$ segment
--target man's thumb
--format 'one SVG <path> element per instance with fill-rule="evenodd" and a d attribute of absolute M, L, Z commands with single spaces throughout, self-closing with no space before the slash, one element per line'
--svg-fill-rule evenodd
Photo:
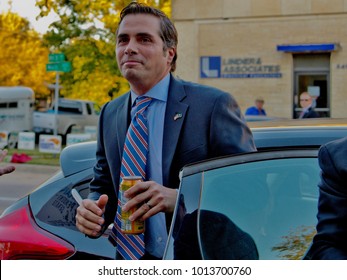
<path fill-rule="evenodd" d="M 97 202 L 98 207 L 104 211 L 105 209 L 105 207 L 108 201 L 108 196 L 105 194 L 104 194 L 100 196 Z"/>

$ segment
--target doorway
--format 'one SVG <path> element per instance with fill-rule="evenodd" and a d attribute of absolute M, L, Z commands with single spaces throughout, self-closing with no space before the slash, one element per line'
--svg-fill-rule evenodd
<path fill-rule="evenodd" d="M 329 93 L 330 84 L 329 80 L 330 74 L 330 54 L 306 54 L 304 55 L 294 55 L 294 75 L 293 114 L 293 118 L 298 118 L 302 110 L 300 106 L 299 97 L 302 92 L 306 91 L 316 96 L 315 107 L 315 111 L 319 113 L 320 117 L 330 117 L 330 91 Z"/>

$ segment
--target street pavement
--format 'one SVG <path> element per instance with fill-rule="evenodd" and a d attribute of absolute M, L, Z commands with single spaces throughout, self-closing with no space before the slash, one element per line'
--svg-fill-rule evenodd
<path fill-rule="evenodd" d="M 1 163 L 0 166 L 12 164 L 17 168 L 14 172 L 0 177 L 0 214 L 4 210 L 14 202 L 26 195 L 36 188 L 48 179 L 58 171 L 60 170 L 60 166 L 35 165 L 26 163 L 20 164 L 5 163 Z"/>

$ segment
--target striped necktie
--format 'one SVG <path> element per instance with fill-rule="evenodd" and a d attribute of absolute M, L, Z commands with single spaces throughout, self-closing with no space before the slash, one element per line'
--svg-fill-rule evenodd
<path fill-rule="evenodd" d="M 136 100 L 135 109 L 135 113 L 127 132 L 123 153 L 120 177 L 129 176 L 141 176 L 144 181 L 146 178 L 146 168 L 148 149 L 148 133 L 147 120 L 143 114 L 149 105 L 152 99 L 148 97 L 138 97 Z M 120 229 L 121 225 L 120 215 L 121 205 L 120 199 L 118 199 L 117 213 L 110 237 L 110 241 L 117 246 L 118 253 L 126 260 L 141 258 L 144 254 L 145 249 L 144 238 L 144 234 L 132 235 L 122 233 Z"/>

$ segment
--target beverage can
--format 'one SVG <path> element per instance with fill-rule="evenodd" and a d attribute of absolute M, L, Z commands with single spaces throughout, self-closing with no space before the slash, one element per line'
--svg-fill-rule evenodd
<path fill-rule="evenodd" d="M 129 218 L 138 208 L 139 207 L 135 207 L 127 211 L 121 211 L 121 231 L 126 234 L 139 234 L 144 232 L 145 230 L 145 222 L 140 220 L 130 221 Z M 143 180 L 141 176 L 126 176 L 122 178 L 122 179 L 119 192 L 121 205 L 122 206 L 126 203 L 130 200 L 124 197 L 124 192 L 139 182 Z"/>

